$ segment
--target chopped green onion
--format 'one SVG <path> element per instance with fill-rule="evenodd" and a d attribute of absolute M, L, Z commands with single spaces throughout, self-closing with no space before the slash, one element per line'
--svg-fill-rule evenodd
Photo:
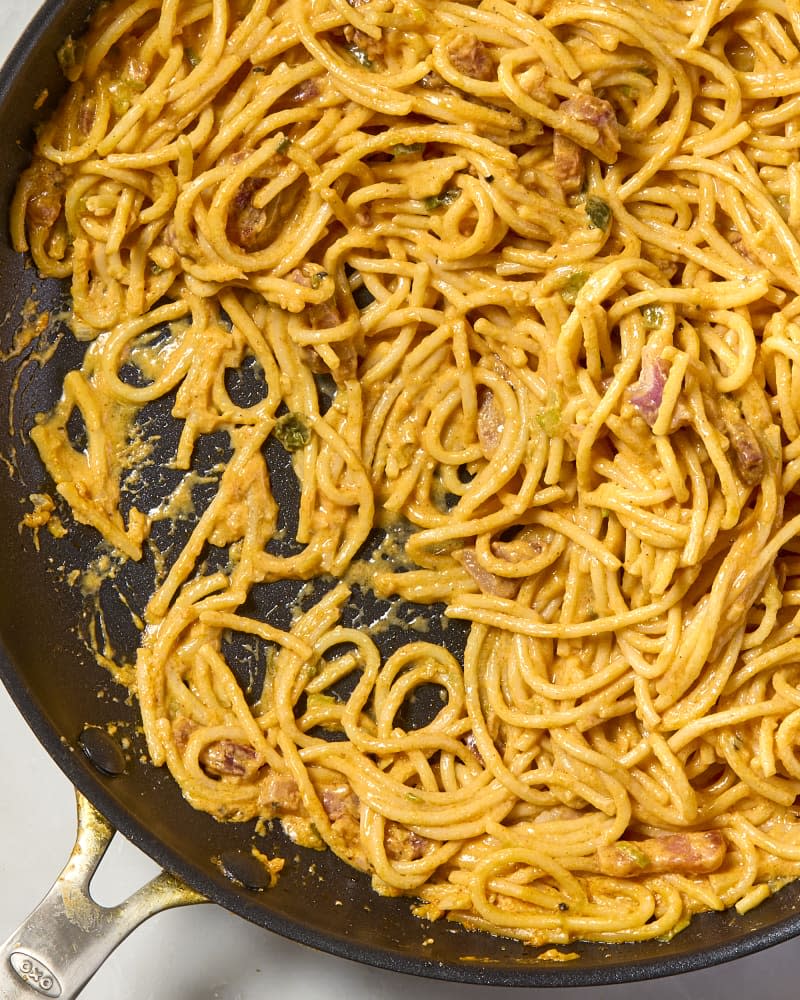
<path fill-rule="evenodd" d="M 307 446 L 311 439 L 311 435 L 308 427 L 301 415 L 291 412 L 280 417 L 276 423 L 273 433 L 285 450 L 289 452 L 294 452 L 302 449 Z"/>
<path fill-rule="evenodd" d="M 287 137 L 285 137 L 279 144 L 276 149 L 276 154 L 282 155 L 286 153 L 291 146 L 292 140 Z"/>
<path fill-rule="evenodd" d="M 404 143 L 396 144 L 391 147 L 391 152 L 394 158 L 398 157 L 420 153 L 425 149 L 425 143 L 419 142 L 420 143 L 402 144 Z"/>
<path fill-rule="evenodd" d="M 548 397 L 548 402 L 547 406 L 539 411 L 535 417 L 536 422 L 543 432 L 550 438 L 559 436 L 561 430 L 562 418 L 560 400 L 555 392 L 551 392 Z"/>
<path fill-rule="evenodd" d="M 200 63 L 200 58 L 194 49 L 190 47 L 185 47 L 184 51 L 186 57 L 188 61 L 192 67 L 196 67 Z"/>
<path fill-rule="evenodd" d="M 113 94 L 111 104 L 112 110 L 116 116 L 120 117 L 126 113 L 130 108 L 131 104 L 130 96 L 120 89 Z"/>
<path fill-rule="evenodd" d="M 438 195 L 425 198 L 423 203 L 426 210 L 430 212 L 435 210 L 440 207 L 450 205 L 457 200 L 461 193 L 461 189 L 457 188 L 450 188 L 445 190 Z"/>
<path fill-rule="evenodd" d="M 731 47 L 726 46 L 728 59 L 733 69 L 739 72 L 749 73 L 754 70 L 755 62 L 755 52 L 751 45 L 747 42 L 740 38 L 738 42 L 735 42 Z"/>
<path fill-rule="evenodd" d="M 664 319 L 664 310 L 662 306 L 654 303 L 643 307 L 641 311 L 646 328 L 650 330 L 657 329 L 663 325 Z"/>
<path fill-rule="evenodd" d="M 618 850 L 630 860 L 633 864 L 642 869 L 647 869 L 650 865 L 650 860 L 646 853 L 632 842 L 618 841 L 616 846 Z"/>
<path fill-rule="evenodd" d="M 328 272 L 324 271 L 319 271 L 311 276 L 311 285 L 312 289 L 318 289 L 321 285 L 324 279 L 328 277 Z"/>
<path fill-rule="evenodd" d="M 86 52 L 85 44 L 81 40 L 75 41 L 70 34 L 57 51 L 56 57 L 61 70 L 70 81 L 74 82 L 79 75 Z"/>
<path fill-rule="evenodd" d="M 108 88 L 111 98 L 111 104 L 114 114 L 121 116 L 127 112 L 131 105 L 135 94 L 144 91 L 146 84 L 141 81 L 131 80 L 126 77 L 111 83 Z"/>
<path fill-rule="evenodd" d="M 347 46 L 346 50 L 355 61 L 359 65 L 366 69 L 370 70 L 374 68 L 374 63 L 369 57 L 364 49 L 354 44 Z"/>
<path fill-rule="evenodd" d="M 607 229 L 611 219 L 611 211 L 610 207 L 606 201 L 594 195 L 587 196 L 585 204 L 585 210 L 591 226 L 595 228 L 604 230 Z"/>
<path fill-rule="evenodd" d="M 266 74 L 268 71 L 266 67 L 258 65 L 252 67 L 252 72 L 259 74 Z"/>
<path fill-rule="evenodd" d="M 576 301 L 578 293 L 588 279 L 589 273 L 583 270 L 573 270 L 570 276 L 560 290 L 561 295 L 565 303 L 569 305 L 574 305 Z"/>

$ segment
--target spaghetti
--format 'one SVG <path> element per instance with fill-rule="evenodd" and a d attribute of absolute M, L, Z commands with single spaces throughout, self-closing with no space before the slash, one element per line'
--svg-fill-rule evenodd
<path fill-rule="evenodd" d="M 88 344 L 82 366 L 65 377 L 61 402 L 30 433 L 64 502 L 127 560 L 147 555 L 154 513 L 126 502 L 124 483 L 147 458 L 135 419 L 150 402 L 168 398 L 181 435 L 168 463 L 188 480 L 203 437 L 224 432 L 231 450 L 214 494 L 148 600 L 134 680 L 152 762 L 167 765 L 192 805 L 225 820 L 279 819 L 293 840 L 330 849 L 371 876 L 377 892 L 417 897 L 416 911 L 539 944 L 588 939 L 616 942 L 672 936 L 699 910 L 748 909 L 800 872 L 800 548 L 800 296 L 800 14 L 786 0 L 518 0 L 116 0 L 99 8 L 85 36 L 60 50 L 70 90 L 43 129 L 12 206 L 13 239 L 44 275 L 71 280 L 73 333 Z M 340 623 L 356 577 L 384 598 L 446 605 L 446 616 L 470 623 L 464 660 L 421 638 L 383 657 L 367 631 Z M 248 596 L 261 584 L 323 578 L 338 581 L 283 630 L 248 612 Z M 281 517 L 264 451 L 275 438 L 290 452 L 299 492 L 294 550 L 275 549 Z M 231 635 L 267 650 L 264 687 L 246 691 L 228 659 Z M 403 707 L 432 684 L 442 699 L 427 723 L 402 726 Z M 249 366 L 264 382 L 258 399 L 238 402 L 227 376 Z M 364 567 L 361 550 L 376 525 L 388 533 L 383 552 Z M 85 447 L 69 435 L 76 412 L 85 426 Z"/>

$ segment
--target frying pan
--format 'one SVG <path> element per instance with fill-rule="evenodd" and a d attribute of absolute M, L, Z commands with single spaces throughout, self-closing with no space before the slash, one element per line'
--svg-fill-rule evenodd
<path fill-rule="evenodd" d="M 11 251 L 8 234 L 8 208 L 17 175 L 27 162 L 36 122 L 50 112 L 65 85 L 54 56 L 65 36 L 81 31 L 91 6 L 86 0 L 47 0 L 14 50 L 0 76 L 0 294 L 0 398 L 4 411 L 0 424 L 0 654 L 0 677 L 38 739 L 79 792 L 83 819 L 77 852 L 68 868 L 73 897 L 101 855 L 115 828 L 169 872 L 103 923 L 103 933 L 86 934 L 80 916 L 63 907 L 65 882 L 59 883 L 48 905 L 64 927 L 50 931 L 40 914 L 0 948 L 0 998 L 58 994 L 48 975 L 46 946 L 67 932 L 69 948 L 77 948 L 81 936 L 97 950 L 69 974 L 76 978 L 60 995 L 74 995 L 103 956 L 131 927 L 157 909 L 204 898 L 285 937 L 342 957 L 396 971 L 458 982 L 498 986 L 559 987 L 620 983 L 686 972 L 740 957 L 783 941 L 800 932 L 800 883 L 789 886 L 743 917 L 732 912 L 702 915 L 671 941 L 614 946 L 578 943 L 569 947 L 579 956 L 568 964 L 536 959 L 536 950 L 444 922 L 424 923 L 411 916 L 409 900 L 377 897 L 366 879 L 329 853 L 314 852 L 289 844 L 277 828 L 256 839 L 252 824 L 222 824 L 190 808 L 167 772 L 147 764 L 134 703 L 97 663 L 86 640 L 97 613 L 69 581 L 69 569 L 86 569 L 97 554 L 97 542 L 89 530 L 75 530 L 59 541 L 40 531 L 38 553 L 33 532 L 18 530 L 22 513 L 30 508 L 29 494 L 48 490 L 47 477 L 26 435 L 37 413 L 48 410 L 58 397 L 63 374 L 79 360 L 81 349 L 55 320 L 45 337 L 59 344 L 47 365 L 36 362 L 37 342 L 14 353 L 14 336 L 30 303 L 56 317 L 66 306 L 65 290 L 59 283 L 40 281 L 30 263 Z M 244 862 L 254 842 L 269 856 L 284 855 L 288 862 L 275 888 L 264 890 Z M 128 614 L 118 598 L 107 602 L 101 613 L 119 648 L 133 641 Z M 258 612 L 275 616 L 291 602 L 291 592 L 264 597 Z M 360 595 L 353 622 L 381 612 L 367 593 Z M 134 573 L 123 582 L 130 600 L 144 600 L 143 581 Z"/>

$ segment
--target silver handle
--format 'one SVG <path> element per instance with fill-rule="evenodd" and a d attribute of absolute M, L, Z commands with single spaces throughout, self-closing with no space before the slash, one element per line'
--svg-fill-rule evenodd
<path fill-rule="evenodd" d="M 173 907 L 208 901 L 171 874 L 162 872 L 117 906 L 104 908 L 91 898 L 89 884 L 115 833 L 114 827 L 78 792 L 78 827 L 75 846 L 67 864 L 44 899 L 0 947 L 0 1000 L 34 1000 L 45 997 L 73 1000 L 111 953 L 137 926 L 152 915 Z"/>

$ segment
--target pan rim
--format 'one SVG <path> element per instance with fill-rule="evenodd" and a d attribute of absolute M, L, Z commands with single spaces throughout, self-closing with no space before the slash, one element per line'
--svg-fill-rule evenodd
<path fill-rule="evenodd" d="M 4 639 L 0 635 L 0 679 L 32 732 L 69 781 L 109 819 L 115 829 L 162 867 L 175 874 L 212 902 L 279 936 L 350 961 L 408 975 L 470 985 L 540 988 L 618 985 L 673 976 L 709 968 L 762 951 L 800 935 L 800 912 L 757 930 L 743 931 L 731 940 L 713 943 L 690 952 L 665 953 L 661 958 L 626 958 L 625 945 L 617 946 L 607 962 L 590 967 L 529 961 L 512 966 L 439 960 L 397 952 L 384 947 L 373 946 L 309 926 L 264 907 L 253 906 L 244 893 L 237 893 L 179 854 L 157 836 L 124 805 L 56 727 L 12 660 Z M 0 115 L 11 99 L 17 77 L 24 73 L 39 49 L 42 36 L 65 5 L 67 0 L 44 0 L 0 69 Z M 94 4 L 84 0 L 87 15 Z"/>

